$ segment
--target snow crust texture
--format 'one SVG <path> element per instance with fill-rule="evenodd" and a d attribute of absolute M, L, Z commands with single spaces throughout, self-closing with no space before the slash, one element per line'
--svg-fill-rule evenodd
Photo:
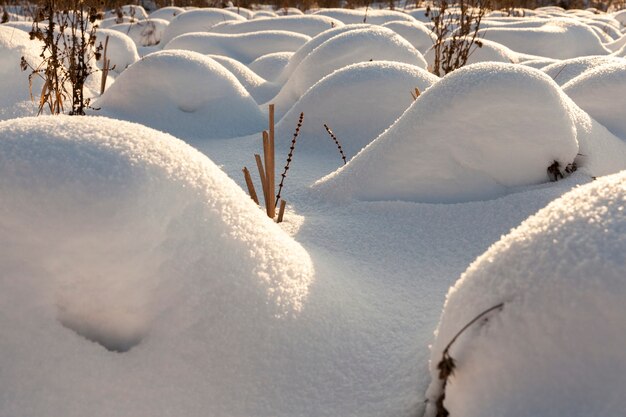
<path fill-rule="evenodd" d="M 394 124 L 357 155 L 347 166 L 324 178 L 316 184 L 316 189 L 337 198 L 350 197 L 365 200 L 403 200 L 434 203 L 446 203 L 479 200 L 503 195 L 516 186 L 536 184 L 548 181 L 547 168 L 556 160 L 563 167 L 574 161 L 578 151 L 575 125 L 567 98 L 556 84 L 540 70 L 510 64 L 485 63 L 467 66 L 453 72 L 424 92 Z"/>
<path fill-rule="evenodd" d="M 457 360 L 457 369 L 447 386 L 444 404 L 453 416 L 465 417 L 476 416 L 542 417 L 603 415 L 621 415 L 626 404 L 622 388 L 626 383 L 626 355 L 623 347 L 626 343 L 626 309 L 623 300 L 626 295 L 625 257 L 626 247 L 626 173 L 622 172 L 577 188 L 551 203 L 495 244 L 471 265 L 448 294 L 431 357 L 430 417 L 434 415 L 433 402 L 442 390 L 436 367 L 445 347 L 459 330 L 481 312 L 502 302 L 503 310 L 493 312 L 470 328 L 455 342 L 449 354 Z"/>

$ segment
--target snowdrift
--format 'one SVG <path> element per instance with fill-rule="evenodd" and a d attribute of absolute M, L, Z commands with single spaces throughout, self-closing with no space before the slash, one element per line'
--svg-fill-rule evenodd
<path fill-rule="evenodd" d="M 472 45 L 467 61 L 467 65 L 476 63 L 485 62 L 518 63 L 518 54 L 507 47 L 496 42 L 483 39 L 480 42 L 481 46 L 475 45 L 477 44 Z M 424 55 L 430 71 L 434 67 L 435 55 L 434 49 L 431 47 Z M 444 49 L 448 47 L 450 41 L 445 41 L 443 45 Z"/>
<path fill-rule="evenodd" d="M 162 44 L 165 45 L 171 41 L 175 37 L 184 33 L 199 32 L 208 32 L 212 26 L 225 21 L 245 21 L 245 18 L 230 11 L 216 8 L 202 8 L 196 9 L 188 10 L 175 16 L 170 23 L 165 29 L 161 39 Z"/>
<path fill-rule="evenodd" d="M 240 392 L 268 383 L 257 367 L 264 359 L 258 352 L 280 348 L 280 341 L 267 336 L 270 329 L 291 323 L 304 307 L 314 272 L 308 254 L 267 217 L 233 181 L 201 153 L 169 135 L 135 124 L 102 118 L 61 116 L 17 119 L 0 123 L 0 247 L 0 328 L 2 414 L 63 416 L 150 415 L 156 410 L 172 409 L 185 415 L 212 415 L 239 414 L 236 403 Z"/>
<path fill-rule="evenodd" d="M 276 104 L 277 116 L 282 116 L 308 89 L 325 76 L 336 70 L 354 63 L 370 61 L 392 61 L 405 63 L 424 68 L 426 67 L 426 63 L 421 53 L 414 48 L 409 42 L 391 30 L 383 27 L 371 27 L 367 28 L 351 30 L 337 35 L 324 42 L 305 57 L 295 69 L 281 90 L 272 101 Z"/>
<path fill-rule="evenodd" d="M 328 9 L 324 9 L 314 12 L 314 15 L 323 16 L 327 16 L 341 21 L 345 24 L 351 24 L 366 23 L 376 25 L 382 25 L 389 22 L 398 21 L 415 22 L 414 18 L 408 14 L 402 12 L 390 10 L 376 10 L 368 9 L 367 12 L 363 9 L 358 10 L 352 9 L 330 8 Z"/>
<path fill-rule="evenodd" d="M 227 34 L 205 33 L 200 32 L 183 34 L 175 38 L 166 45 L 163 49 L 176 49 L 193 51 L 204 54 L 223 55 L 247 64 L 264 55 L 279 52 L 294 52 L 312 38 L 298 33 L 277 30 L 275 31 L 268 31 L 250 32 L 242 34 Z"/>
<path fill-rule="evenodd" d="M 234 59 L 218 55 L 207 55 L 216 61 L 233 74 L 246 90 L 247 90 L 257 103 L 264 103 L 275 95 L 279 91 L 280 86 L 274 84 L 266 81 L 242 63 Z"/>
<path fill-rule="evenodd" d="M 278 79 L 294 53 L 290 52 L 278 52 L 261 56 L 249 64 L 248 68 L 256 73 L 261 77 L 269 81 L 273 81 Z"/>
<path fill-rule="evenodd" d="M 137 47 L 145 47 L 160 44 L 162 38 L 165 30 L 169 24 L 168 20 L 152 18 L 150 19 L 137 22 L 127 22 L 110 26 L 109 29 L 118 31 L 127 35 L 134 41 Z"/>
<path fill-rule="evenodd" d="M 606 55 L 611 52 L 602 45 L 601 40 L 590 27 L 573 19 L 557 18 L 543 21 L 541 26 L 535 27 L 493 27 L 479 30 L 480 37 L 502 44 L 517 52 L 559 59 L 565 59 L 591 55 Z"/>
<path fill-rule="evenodd" d="M 422 92 L 440 79 L 417 66 L 387 61 L 377 61 L 353 64 L 336 71 L 311 87 L 283 118 L 277 126 L 277 136 L 285 150 L 290 146 L 292 136 L 300 113 L 304 112 L 304 121 L 297 144 L 298 152 L 313 153 L 341 162 L 337 147 L 324 128 L 324 124 L 328 125 L 339 139 L 346 157 L 351 158 L 392 124 L 409 106 L 413 100 L 411 93 L 416 87 Z"/>
<path fill-rule="evenodd" d="M 424 53 L 433 46 L 436 37 L 432 34 L 432 30 L 425 25 L 417 22 L 393 21 L 382 25 L 382 26 L 390 29 L 399 34 L 413 45 L 416 49 L 422 53 Z"/>
<path fill-rule="evenodd" d="M 592 182 L 572 191 L 551 203 L 498 242 L 472 264 L 449 292 L 432 349 L 431 366 L 432 383 L 429 389 L 429 416 L 434 416 L 434 403 L 442 392 L 437 367 L 445 347 L 459 330 L 484 310 L 503 302 L 503 308 L 492 312 L 463 333 L 452 346 L 449 354 L 457 360 L 457 369 L 446 388 L 444 405 L 454 417 L 494 416 L 525 417 L 535 416 L 554 417 L 559 416 L 620 415 L 626 406 L 623 388 L 626 383 L 626 323 L 624 259 L 626 248 L 626 172 Z"/>
<path fill-rule="evenodd" d="M 145 57 L 124 71 L 96 102 L 93 106 L 101 109 L 98 114 L 125 120 L 133 121 L 186 138 L 225 138 L 242 136 L 261 131 L 267 122 L 254 100 L 232 73 L 211 58 L 194 52 L 170 50 L 156 52 Z"/>
<path fill-rule="evenodd" d="M 350 197 L 365 200 L 402 200 L 433 203 L 448 203 L 488 199 L 503 195 L 513 187 L 548 182 L 547 168 L 557 160 L 562 168 L 574 161 L 578 151 L 575 123 L 571 115 L 567 98 L 551 79 L 538 70 L 510 64 L 485 63 L 467 66 L 451 73 L 422 94 L 394 125 L 376 139 L 343 168 L 319 181 L 315 187 L 317 191 L 334 198 Z"/>
<path fill-rule="evenodd" d="M 107 37 L 109 38 L 107 48 L 107 57 L 110 61 L 111 67 L 110 73 L 118 74 L 125 70 L 130 65 L 139 60 L 139 56 L 135 42 L 126 34 L 116 30 L 106 29 L 98 29 L 96 33 L 96 43 L 104 46 Z M 101 69 L 103 66 L 103 58 L 98 63 Z"/>
<path fill-rule="evenodd" d="M 621 58 L 610 56 L 586 56 L 584 57 L 574 58 L 560 61 L 542 68 L 542 71 L 549 75 L 556 83 L 562 86 L 588 70 L 607 64 L 617 64 L 626 65 L 626 60 Z"/>

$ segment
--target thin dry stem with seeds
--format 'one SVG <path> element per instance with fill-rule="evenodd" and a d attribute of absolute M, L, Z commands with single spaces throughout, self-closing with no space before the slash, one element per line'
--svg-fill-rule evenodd
<path fill-rule="evenodd" d="M 293 157 L 298 136 L 299 136 L 300 130 L 303 123 L 304 113 L 300 113 L 298 124 L 295 131 L 293 137 L 291 144 L 290 149 L 283 172 L 281 175 L 281 180 L 279 185 L 278 192 L 276 196 L 275 205 L 277 205 L 279 200 L 281 196 L 282 189 L 284 185 L 284 181 L 287 175 L 287 171 L 289 170 L 291 161 L 292 161 Z"/>
<path fill-rule="evenodd" d="M 344 162 L 344 165 L 347 164 L 347 160 L 342 147 L 338 139 L 333 132 L 328 126 L 329 125 L 325 124 L 323 125 L 327 132 L 333 140 L 335 143 L 342 158 Z"/>

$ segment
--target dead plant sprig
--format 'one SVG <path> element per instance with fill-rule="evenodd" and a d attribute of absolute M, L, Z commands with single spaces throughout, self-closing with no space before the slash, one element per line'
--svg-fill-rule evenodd
<path fill-rule="evenodd" d="M 275 201 L 275 205 L 276 207 L 281 196 L 282 189 L 284 185 L 284 181 L 287 175 L 287 171 L 289 170 L 291 161 L 292 161 L 297 141 L 303 122 L 304 117 L 304 113 L 302 111 L 300 114 L 298 123 L 295 130 L 286 162 L 283 172 L 281 175 L 281 179 Z"/>
<path fill-rule="evenodd" d="M 449 416 L 448 410 L 444 407 L 443 403 L 445 399 L 445 391 L 449 378 L 453 375 L 456 368 L 456 361 L 450 355 L 449 350 L 461 334 L 462 334 L 470 327 L 479 320 L 491 312 L 496 310 L 500 310 L 504 307 L 504 303 L 500 303 L 480 313 L 469 322 L 460 330 L 455 335 L 443 350 L 441 359 L 437 366 L 439 373 L 438 378 L 443 381 L 442 384 L 441 393 L 436 402 L 436 417 L 445 417 Z"/>
<path fill-rule="evenodd" d="M 338 139 L 333 132 L 328 126 L 329 125 L 325 124 L 323 125 L 327 132 L 333 140 L 337 146 L 341 156 L 344 162 L 344 165 L 347 164 L 347 160 L 342 147 Z"/>

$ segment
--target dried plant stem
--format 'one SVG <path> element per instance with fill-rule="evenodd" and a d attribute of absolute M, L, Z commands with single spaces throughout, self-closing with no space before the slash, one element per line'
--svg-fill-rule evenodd
<path fill-rule="evenodd" d="M 277 205 L 280 198 L 285 179 L 291 163 L 294 153 L 297 140 L 303 122 L 304 114 L 303 112 L 299 115 L 299 120 L 296 129 L 294 133 L 286 163 L 282 174 L 281 175 L 281 179 L 275 201 L 275 206 Z"/>
<path fill-rule="evenodd" d="M 249 171 L 245 166 L 242 171 L 243 171 L 244 176 L 248 190 L 250 196 L 254 202 L 258 205 L 259 203 L 258 197 Z"/>
<path fill-rule="evenodd" d="M 342 147 L 337 137 L 334 135 L 333 131 L 329 128 L 327 124 L 324 124 L 324 128 L 325 128 L 327 132 L 334 141 L 337 146 L 341 156 L 344 162 L 344 165 L 347 164 L 347 160 L 342 148 Z"/>
<path fill-rule="evenodd" d="M 275 108 L 274 104 L 269 104 L 269 152 L 266 162 L 267 175 L 266 176 L 268 184 L 268 197 L 274 195 L 275 191 L 275 116 Z M 275 210 L 277 202 L 272 205 L 270 201 L 267 205 L 267 213 L 269 217 L 274 218 L 275 214 Z"/>
<path fill-rule="evenodd" d="M 286 205 L 286 201 L 285 200 L 281 200 L 280 202 L 280 206 L 277 221 L 277 223 L 281 223 L 283 220 Z"/>
<path fill-rule="evenodd" d="M 415 91 L 411 91 L 411 95 L 414 101 L 417 100 L 417 99 L 420 95 L 421 94 L 418 88 L 417 87 L 413 90 Z"/>
<path fill-rule="evenodd" d="M 454 359 L 450 356 L 449 351 L 452 346 L 461 334 L 462 334 L 470 327 L 479 320 L 492 311 L 502 309 L 505 303 L 500 303 L 480 313 L 469 322 L 460 330 L 455 335 L 448 344 L 447 344 L 442 353 L 442 358 L 436 367 L 439 371 L 439 379 L 443 381 L 442 384 L 441 393 L 436 402 L 436 417 L 446 417 L 450 414 L 443 404 L 445 399 L 445 392 L 448 381 L 455 371 L 456 363 Z"/>
<path fill-rule="evenodd" d="M 103 52 L 103 65 L 101 83 L 101 87 L 100 92 L 101 96 L 104 93 L 106 86 L 107 79 L 110 68 L 109 69 L 110 63 L 110 59 L 107 58 L 107 54 L 109 38 L 108 34 L 105 39 L 105 42 Z"/>
<path fill-rule="evenodd" d="M 267 201 L 268 197 L 267 192 L 267 186 L 264 167 L 261 158 L 259 154 L 255 154 L 255 159 L 256 161 L 263 192 L 265 201 Z"/>

